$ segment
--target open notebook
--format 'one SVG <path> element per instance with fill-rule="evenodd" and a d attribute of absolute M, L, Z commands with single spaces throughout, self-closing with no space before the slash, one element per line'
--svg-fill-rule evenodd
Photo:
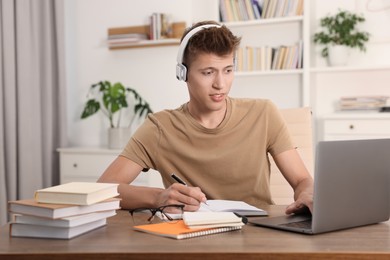
<path fill-rule="evenodd" d="M 198 211 L 196 212 L 233 212 L 238 215 L 247 217 L 252 216 L 266 216 L 268 215 L 267 211 L 253 206 L 247 203 L 242 201 L 226 200 L 207 200 L 206 203 L 202 203 Z M 170 217 L 174 219 L 180 219 L 182 215 L 178 214 L 169 214 Z M 157 211 L 157 216 L 161 218 L 161 214 Z"/>

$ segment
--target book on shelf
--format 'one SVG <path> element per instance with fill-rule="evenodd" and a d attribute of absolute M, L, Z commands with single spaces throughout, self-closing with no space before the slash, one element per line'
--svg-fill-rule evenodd
<path fill-rule="evenodd" d="M 237 71 L 253 71 L 276 70 L 283 70 L 298 69 L 302 65 L 301 61 L 302 57 L 302 40 L 297 43 L 289 46 L 283 45 L 277 47 L 263 46 L 258 47 L 250 46 L 246 46 L 238 48 L 237 57 L 238 62 L 237 65 Z"/>
<path fill-rule="evenodd" d="M 120 209 L 120 199 L 116 198 L 113 198 L 100 202 L 90 205 L 80 205 L 58 204 L 39 203 L 33 199 L 10 201 L 8 202 L 8 206 L 9 212 L 14 213 L 43 217 L 55 219 L 84 214 L 95 212 L 103 211 Z"/>
<path fill-rule="evenodd" d="M 225 232 L 239 230 L 243 227 L 241 226 L 231 226 L 212 228 L 190 228 L 186 226 L 183 220 L 179 220 L 173 223 L 166 222 L 154 224 L 150 224 L 134 226 L 133 228 L 137 231 L 143 232 L 164 237 L 176 239 L 185 239 L 195 237 L 210 235 Z"/>
<path fill-rule="evenodd" d="M 116 215 L 116 210 L 109 210 L 107 211 L 95 212 L 79 215 L 67 217 L 56 219 L 50 219 L 50 218 L 27 215 L 14 214 L 12 223 L 27 224 L 37 225 L 42 226 L 49 226 L 67 228 L 74 227 L 85 224 L 91 222 L 103 219 L 106 219 L 115 215 Z"/>
<path fill-rule="evenodd" d="M 129 33 L 127 34 L 123 34 L 109 35 L 107 41 L 108 46 L 111 47 L 120 46 L 124 46 L 130 44 L 139 43 L 137 42 L 148 40 L 148 36 L 147 34 L 135 33 Z"/>
<path fill-rule="evenodd" d="M 90 205 L 119 195 L 117 190 L 118 184 L 112 183 L 79 182 L 71 182 L 69 183 L 63 184 L 42 189 L 36 191 L 34 197 L 37 202 L 44 203 L 62 204 L 83 205 Z"/>
<path fill-rule="evenodd" d="M 262 6 L 258 0 L 252 0 L 252 5 L 255 17 L 255 19 L 261 19 L 262 11 Z"/>
<path fill-rule="evenodd" d="M 246 21 L 260 19 L 267 19 L 281 17 L 298 16 L 303 15 L 303 0 L 220 0 L 219 5 L 221 21 L 223 22 Z"/>
<path fill-rule="evenodd" d="M 387 104 L 389 99 L 389 96 L 376 95 L 372 95 L 368 96 L 354 96 L 342 97 L 340 98 L 338 103 L 339 107 L 339 110 L 372 110 L 378 110 L 388 105 Z"/>
<path fill-rule="evenodd" d="M 172 25 L 170 17 L 168 14 L 164 13 L 154 12 L 150 17 L 150 40 L 157 40 L 161 39 L 170 38 L 172 37 Z"/>
<path fill-rule="evenodd" d="M 246 221 L 232 212 L 183 212 L 183 220 L 187 227 L 192 228 L 213 228 L 217 227 L 236 226 L 243 226 Z"/>
<path fill-rule="evenodd" d="M 41 225 L 21 223 L 10 223 L 10 227 L 9 232 L 10 232 L 10 236 L 15 237 L 22 237 L 43 238 L 66 239 L 70 239 L 98 228 L 102 227 L 106 225 L 106 218 L 101 219 L 90 222 L 80 225 L 72 227 L 64 227 Z"/>

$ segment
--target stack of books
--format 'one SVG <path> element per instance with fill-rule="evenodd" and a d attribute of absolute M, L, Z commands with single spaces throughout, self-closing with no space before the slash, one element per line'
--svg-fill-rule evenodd
<path fill-rule="evenodd" d="M 56 238 L 57 239 L 70 239 L 95 229 L 105 226 L 108 218 L 116 214 L 116 210 L 120 208 L 120 199 L 114 197 L 118 195 L 117 188 L 118 184 L 104 183 L 73 182 L 65 184 L 51 187 L 45 189 L 37 190 L 34 199 L 27 199 L 23 200 L 9 201 L 9 212 L 13 215 L 13 219 L 10 225 L 10 237 Z"/>
<path fill-rule="evenodd" d="M 117 34 L 109 35 L 107 41 L 108 46 L 111 47 L 116 47 L 127 46 L 132 44 L 137 43 L 141 41 L 148 40 L 148 36 L 147 34 L 139 33 L 125 33 L 123 34 Z"/>
<path fill-rule="evenodd" d="M 383 96 L 379 95 L 377 96 L 353 96 L 341 97 L 339 101 L 339 110 L 343 111 L 358 110 L 362 110 L 369 111 L 371 110 L 378 111 L 383 107 L 387 106 L 388 100 L 389 100 L 389 96 Z"/>
<path fill-rule="evenodd" d="M 290 46 L 281 46 L 277 47 L 263 46 L 258 47 L 250 46 L 241 47 L 238 49 L 237 56 L 238 61 L 237 64 L 237 71 L 255 71 L 278 70 L 283 70 L 298 69 L 302 68 L 303 48 L 303 43 L 304 42 L 300 41 L 295 44 Z"/>
<path fill-rule="evenodd" d="M 162 39 L 171 38 L 172 34 L 172 25 L 170 21 L 171 20 L 169 15 L 164 13 L 153 13 L 150 17 L 150 40 L 158 40 Z"/>
<path fill-rule="evenodd" d="M 220 11 L 220 15 L 223 22 L 246 21 L 250 20 L 267 19 L 273 18 L 295 16 L 299 16 L 303 14 L 304 0 L 219 0 Z"/>

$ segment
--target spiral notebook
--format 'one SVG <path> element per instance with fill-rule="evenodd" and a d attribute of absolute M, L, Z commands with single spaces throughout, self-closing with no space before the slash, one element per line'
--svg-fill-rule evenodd
<path fill-rule="evenodd" d="M 231 226 L 212 228 L 188 228 L 182 220 L 180 220 L 174 223 L 165 222 L 156 224 L 151 224 L 134 226 L 135 230 L 165 237 L 176 239 L 184 239 L 208 235 L 225 232 L 239 230 L 243 227 L 241 226 Z"/>

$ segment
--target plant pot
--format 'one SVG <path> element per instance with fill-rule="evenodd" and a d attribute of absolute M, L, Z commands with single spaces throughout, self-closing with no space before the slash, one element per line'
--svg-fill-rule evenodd
<path fill-rule="evenodd" d="M 131 136 L 131 132 L 130 128 L 109 128 L 108 131 L 108 147 L 111 149 L 123 149 L 129 140 Z"/>
<path fill-rule="evenodd" d="M 347 65 L 349 57 L 350 52 L 350 48 L 346 46 L 342 45 L 332 45 L 334 46 L 330 46 L 328 50 L 328 62 L 330 66 L 343 66 Z"/>

